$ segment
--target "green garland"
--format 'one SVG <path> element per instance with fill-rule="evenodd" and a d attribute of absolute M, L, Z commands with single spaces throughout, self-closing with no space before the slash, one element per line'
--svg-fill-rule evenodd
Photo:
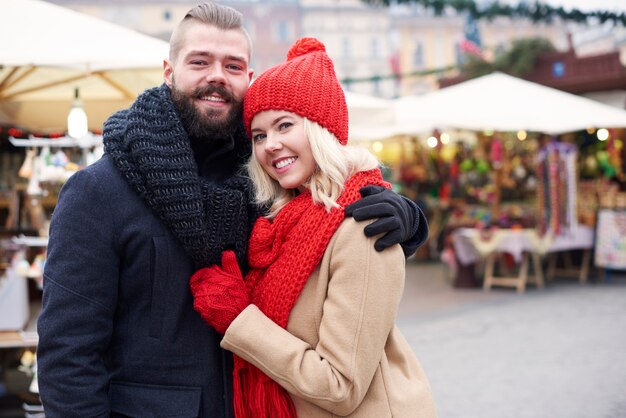
<path fill-rule="evenodd" d="M 571 21 L 579 23 L 586 23 L 598 21 L 602 24 L 611 20 L 615 25 L 626 26 L 626 12 L 618 13 L 600 10 L 584 12 L 576 8 L 565 10 L 562 6 L 555 7 L 537 1 L 532 3 L 521 2 L 517 5 L 500 4 L 497 0 L 485 6 L 479 7 L 474 0 L 361 0 L 367 4 L 388 6 L 392 3 L 399 4 L 418 4 L 425 8 L 433 10 L 438 17 L 449 7 L 459 12 L 467 12 L 477 19 L 486 19 L 491 20 L 497 17 L 526 18 L 534 22 L 551 22 L 556 18 L 566 21 Z"/>
<path fill-rule="evenodd" d="M 428 75 L 437 74 L 441 75 L 451 70 L 458 68 L 458 65 L 451 65 L 433 69 L 420 70 L 408 73 L 370 76 L 359 78 L 353 78 L 349 77 L 341 79 L 340 82 L 343 84 L 349 84 L 367 82 L 373 82 L 393 79 L 398 80 L 404 78 L 425 76 Z"/>

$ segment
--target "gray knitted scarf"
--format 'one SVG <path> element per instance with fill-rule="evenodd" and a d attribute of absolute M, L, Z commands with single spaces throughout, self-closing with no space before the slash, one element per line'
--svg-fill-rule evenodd
<path fill-rule="evenodd" d="M 233 176 L 218 186 L 200 177 L 188 136 L 176 112 L 168 86 L 162 86 L 144 91 L 130 108 L 116 113 L 105 122 L 103 131 L 105 149 L 130 185 L 175 235 L 198 268 L 219 263 L 224 249 L 234 249 L 240 261 L 244 261 L 250 226 L 256 215 L 254 207 L 250 204 L 252 186 L 245 176 Z M 250 155 L 250 142 L 242 126 L 234 135 L 236 159 L 242 165 Z"/>

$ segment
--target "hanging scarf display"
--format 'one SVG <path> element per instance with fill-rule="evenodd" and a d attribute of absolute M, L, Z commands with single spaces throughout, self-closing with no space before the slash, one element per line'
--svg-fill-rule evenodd
<path fill-rule="evenodd" d="M 559 175 L 559 166 L 560 160 L 558 155 L 553 151 L 548 153 L 547 159 L 549 178 L 549 209 L 550 219 L 549 226 L 552 231 L 558 235 L 560 233 L 561 219 L 561 207 L 560 203 L 562 184 L 562 179 Z"/>
<path fill-rule="evenodd" d="M 542 159 L 540 154 L 537 165 L 537 224 L 541 233 L 545 233 L 547 229 L 547 222 L 548 218 L 547 213 L 547 201 L 546 197 L 547 189 L 547 178 L 545 170 L 545 159 Z"/>
<path fill-rule="evenodd" d="M 575 227 L 578 223 L 577 198 L 578 179 L 576 166 L 578 157 L 576 152 L 573 150 L 566 153 L 564 159 L 564 175 L 567 177 L 566 182 L 567 186 L 566 211 L 566 220 L 568 229 Z"/>
<path fill-rule="evenodd" d="M 390 184 L 383 180 L 380 171 L 376 169 L 355 174 L 346 183 L 343 191 L 337 202 L 341 206 L 328 212 L 323 205 L 314 203 L 308 190 L 293 199 L 283 208 L 272 222 L 265 218 L 260 218 L 255 224 L 249 244 L 249 262 L 251 269 L 246 278 L 252 301 L 259 309 L 279 326 L 286 328 L 290 312 L 295 304 L 307 280 L 321 260 L 331 238 L 343 220 L 345 206 L 360 199 L 360 188 L 367 185 L 383 185 L 390 188 Z M 234 377 L 233 378 L 235 418 L 253 418 L 262 417 L 287 418 L 296 416 L 293 404 L 287 391 L 254 366 L 235 355 Z"/>
<path fill-rule="evenodd" d="M 577 199 L 576 150 L 574 145 L 565 143 L 551 142 L 540 150 L 537 172 L 538 178 L 537 198 L 538 214 L 543 232 L 550 231 L 558 236 L 566 233 L 577 224 L 576 203 Z"/>

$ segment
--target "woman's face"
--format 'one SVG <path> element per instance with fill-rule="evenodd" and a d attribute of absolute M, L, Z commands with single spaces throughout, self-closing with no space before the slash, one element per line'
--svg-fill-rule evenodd
<path fill-rule="evenodd" d="M 269 110 L 258 113 L 251 122 L 251 130 L 255 159 L 272 178 L 279 182 L 280 186 L 285 189 L 303 189 L 316 168 L 309 141 L 304 132 L 304 118 L 291 112 L 275 110 Z"/>

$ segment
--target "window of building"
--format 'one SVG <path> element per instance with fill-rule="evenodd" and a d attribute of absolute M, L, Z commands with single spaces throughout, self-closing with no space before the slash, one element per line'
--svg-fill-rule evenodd
<path fill-rule="evenodd" d="M 342 41 L 342 56 L 345 58 L 351 58 L 352 56 L 352 51 L 350 38 L 346 37 L 344 37 Z"/>
<path fill-rule="evenodd" d="M 466 53 L 462 50 L 460 42 L 456 42 L 454 50 L 455 54 L 455 61 L 457 65 L 461 65 L 465 64 L 467 60 L 465 54 Z"/>
<path fill-rule="evenodd" d="M 274 40 L 283 43 L 292 41 L 291 31 L 291 27 L 290 22 L 284 20 L 280 20 L 275 22 L 274 27 Z"/>
<path fill-rule="evenodd" d="M 566 69 L 564 62 L 560 61 L 558 61 L 552 64 L 552 75 L 558 78 L 562 77 L 565 75 Z"/>
<path fill-rule="evenodd" d="M 507 43 L 506 41 L 502 41 L 498 43 L 494 49 L 494 53 L 496 56 L 506 52 L 507 48 Z"/>
<path fill-rule="evenodd" d="M 372 38 L 371 43 L 371 57 L 374 58 L 379 58 L 380 54 L 380 51 L 379 42 L 378 38 Z"/>
<path fill-rule="evenodd" d="M 413 52 L 413 64 L 415 67 L 419 67 L 424 65 L 424 56 L 423 45 L 422 43 L 418 41 Z"/>
<path fill-rule="evenodd" d="M 256 26 L 254 22 L 250 20 L 244 20 L 244 27 L 252 39 L 255 39 L 256 37 Z"/>
<path fill-rule="evenodd" d="M 380 95 L 381 91 L 381 81 L 379 76 L 374 76 L 371 82 L 372 88 L 372 93 L 375 97 L 376 96 Z"/>

